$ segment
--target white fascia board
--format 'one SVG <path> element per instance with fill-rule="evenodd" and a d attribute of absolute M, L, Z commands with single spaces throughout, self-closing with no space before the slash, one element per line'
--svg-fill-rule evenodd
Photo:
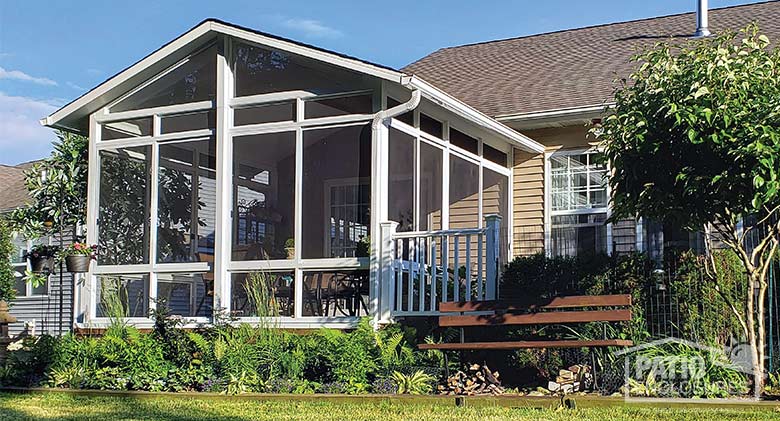
<path fill-rule="evenodd" d="M 508 140 L 515 146 L 526 151 L 536 153 L 542 153 L 546 150 L 543 145 L 490 117 L 424 81 L 416 76 L 412 76 L 409 80 L 409 86 L 419 89 L 426 98 L 485 129 L 490 131 Z"/>
<path fill-rule="evenodd" d="M 500 115 L 494 118 L 503 123 L 522 126 L 524 124 L 544 125 L 544 123 L 557 124 L 568 122 L 577 122 L 583 119 L 588 119 L 595 118 L 604 114 L 614 107 L 615 103 L 605 103 L 603 104 L 540 111 L 536 112 Z"/>
<path fill-rule="evenodd" d="M 58 122 L 69 115 L 96 100 L 100 97 L 128 80 L 144 70 L 195 40 L 208 33 L 211 29 L 211 22 L 205 22 L 179 37 L 125 70 L 116 75 L 72 102 L 63 107 L 41 120 L 41 125 L 58 128 Z"/>

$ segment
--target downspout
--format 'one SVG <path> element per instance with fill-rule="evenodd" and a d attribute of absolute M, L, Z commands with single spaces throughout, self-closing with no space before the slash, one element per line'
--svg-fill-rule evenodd
<path fill-rule="evenodd" d="M 372 124 L 372 132 L 376 133 L 380 125 L 386 120 L 404 113 L 414 110 L 419 105 L 421 98 L 421 93 L 419 89 L 413 89 L 411 93 L 411 98 L 406 102 L 398 105 L 389 109 L 378 112 L 373 119 Z"/>
<path fill-rule="evenodd" d="M 389 109 L 377 112 L 372 121 L 372 138 L 373 142 L 372 163 L 371 222 L 370 261 L 371 298 L 370 307 L 374 328 L 379 328 L 380 324 L 389 322 L 385 308 L 390 302 L 390 297 L 386 297 L 389 291 L 382 289 L 382 251 L 380 245 L 382 239 L 379 238 L 380 230 L 380 223 L 387 219 L 387 207 L 385 202 L 387 195 L 388 159 L 388 129 L 386 125 L 386 121 L 401 114 L 414 110 L 420 104 L 422 92 L 418 89 L 412 88 L 410 100 Z"/>

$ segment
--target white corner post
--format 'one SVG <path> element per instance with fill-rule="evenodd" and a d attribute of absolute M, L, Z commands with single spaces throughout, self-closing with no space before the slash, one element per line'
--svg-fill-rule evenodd
<path fill-rule="evenodd" d="M 216 214 L 217 228 L 215 234 L 214 283 L 214 312 L 225 310 L 230 312 L 230 283 L 228 267 L 230 260 L 230 252 L 232 236 L 232 141 L 229 135 L 229 130 L 232 125 L 232 113 L 228 104 L 233 94 L 233 85 L 232 72 L 230 66 L 230 42 L 229 37 L 224 37 L 223 42 L 222 54 L 217 54 L 217 80 L 216 127 L 217 159 L 216 163 L 217 179 L 217 205 Z"/>
<path fill-rule="evenodd" d="M 385 268 L 383 262 L 381 240 L 382 227 L 381 223 L 388 220 L 388 194 L 389 164 L 388 160 L 389 148 L 389 123 L 391 118 L 402 113 L 413 110 L 419 105 L 421 98 L 421 91 L 414 89 L 408 101 L 387 110 L 376 113 L 372 121 L 372 165 L 371 198 L 371 217 L 370 274 L 369 305 L 370 313 L 373 317 L 374 328 L 378 329 L 382 324 L 390 321 L 389 316 L 385 319 L 382 301 L 392 300 L 388 297 L 382 298 L 382 294 L 387 295 L 387 291 L 382 289 L 382 272 Z"/>
<path fill-rule="evenodd" d="M 380 295 L 378 318 L 378 324 L 386 324 L 392 321 L 393 302 L 395 295 L 395 261 L 394 239 L 399 223 L 394 221 L 388 221 L 380 223 Z"/>
<path fill-rule="evenodd" d="M 485 216 L 486 232 L 486 279 L 485 300 L 495 300 L 498 296 L 498 278 L 500 271 L 499 265 L 500 247 L 500 229 L 502 217 L 497 214 L 490 214 Z"/>

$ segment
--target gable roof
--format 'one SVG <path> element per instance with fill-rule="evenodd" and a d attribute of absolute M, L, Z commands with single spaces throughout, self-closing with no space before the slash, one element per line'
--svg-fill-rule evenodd
<path fill-rule="evenodd" d="M 403 71 L 420 76 L 459 99 L 488 115 L 497 118 L 552 111 L 593 107 L 600 109 L 613 93 L 613 82 L 616 76 L 627 77 L 634 65 L 627 60 L 641 48 L 672 37 L 689 39 L 696 30 L 695 12 L 602 25 L 441 49 L 405 67 Z M 740 29 L 755 21 L 774 44 L 780 39 L 780 2 L 769 2 L 714 9 L 709 11 L 709 28 L 714 33 L 727 29 Z"/>
<path fill-rule="evenodd" d="M 43 125 L 84 134 L 88 133 L 88 116 L 139 85 L 144 81 L 158 74 L 185 57 L 195 49 L 218 34 L 222 34 L 245 40 L 372 76 L 405 86 L 411 90 L 420 90 L 423 96 L 454 113 L 526 150 L 538 152 L 545 150 L 542 145 L 500 123 L 418 77 L 413 77 L 388 67 L 284 38 L 221 21 L 216 19 L 207 19 L 172 41 L 166 44 L 129 67 L 116 74 L 88 92 L 41 120 Z"/>
<path fill-rule="evenodd" d="M 30 199 L 25 183 L 24 171 L 30 167 L 34 162 L 17 165 L 16 166 L 0 165 L 0 214 L 8 212 L 24 205 Z"/>

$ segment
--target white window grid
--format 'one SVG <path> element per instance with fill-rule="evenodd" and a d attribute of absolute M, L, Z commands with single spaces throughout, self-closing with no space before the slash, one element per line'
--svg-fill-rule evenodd
<path fill-rule="evenodd" d="M 579 153 L 558 153 L 550 156 L 551 165 L 550 177 L 551 183 L 551 211 L 556 212 L 562 212 L 583 209 L 606 209 L 607 197 L 607 169 L 598 156 L 601 152 L 581 152 Z"/>

